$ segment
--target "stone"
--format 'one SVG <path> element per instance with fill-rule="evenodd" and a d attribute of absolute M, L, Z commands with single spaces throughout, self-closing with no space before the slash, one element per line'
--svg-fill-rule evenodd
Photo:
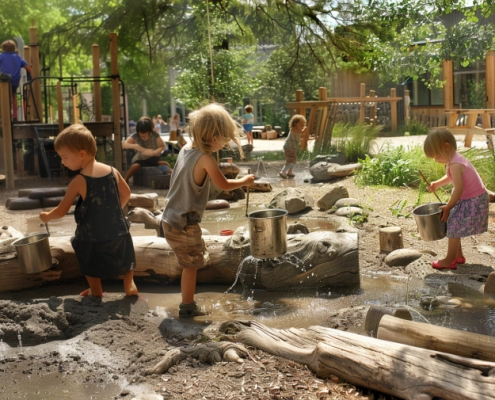
<path fill-rule="evenodd" d="M 495 272 L 491 272 L 488 276 L 486 282 L 484 286 L 484 294 L 491 297 L 495 298 Z"/>
<path fill-rule="evenodd" d="M 340 184 L 335 185 L 331 186 L 330 190 L 318 200 L 317 205 L 321 211 L 327 211 L 335 205 L 337 201 L 343 198 L 348 198 L 349 194 L 347 189 L 344 185 Z"/>
<path fill-rule="evenodd" d="M 354 215 L 361 215 L 363 214 L 363 210 L 361 208 L 357 207 L 342 207 L 337 210 L 335 214 L 341 216 L 351 217 Z"/>
<path fill-rule="evenodd" d="M 362 208 L 359 200 L 354 198 L 342 198 L 338 200 L 337 201 L 334 205 L 336 208 L 340 208 L 348 206 L 358 207 Z"/>
<path fill-rule="evenodd" d="M 230 208 L 230 203 L 226 200 L 221 199 L 217 199 L 215 200 L 211 200 L 207 202 L 205 210 L 214 210 L 219 209 Z"/>
<path fill-rule="evenodd" d="M 286 209 L 290 215 L 302 211 L 307 208 L 312 208 L 314 204 L 314 199 L 300 190 L 295 188 L 287 188 L 276 195 L 271 201 L 268 208 L 275 208 Z"/>
<path fill-rule="evenodd" d="M 338 154 L 321 155 L 317 155 L 314 159 L 310 161 L 310 166 L 320 162 L 334 163 L 342 165 L 346 163 L 346 157 L 344 153 L 336 153 Z"/>
<path fill-rule="evenodd" d="M 331 178 L 328 173 L 328 170 L 329 164 L 325 161 L 321 162 L 320 162 L 313 164 L 315 165 L 310 166 L 309 171 L 312 177 L 313 181 L 318 182 L 325 181 L 329 181 Z"/>
<path fill-rule="evenodd" d="M 418 259 L 422 257 L 423 254 L 416 250 L 407 248 L 405 249 L 398 249 L 393 251 L 385 257 L 384 261 L 387 265 L 392 267 L 395 266 L 406 266 Z"/>

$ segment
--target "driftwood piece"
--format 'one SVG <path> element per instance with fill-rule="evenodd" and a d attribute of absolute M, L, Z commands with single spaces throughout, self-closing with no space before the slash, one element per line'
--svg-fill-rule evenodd
<path fill-rule="evenodd" d="M 373 337 L 377 337 L 377 333 L 380 321 L 384 315 L 390 315 L 399 318 L 405 319 L 411 321 L 412 317 L 410 313 L 407 309 L 402 308 L 398 308 L 379 306 L 371 306 L 368 311 L 365 318 L 365 330 L 369 335 Z"/>
<path fill-rule="evenodd" d="M 348 286 L 359 284 L 359 267 L 357 233 L 338 233 L 330 231 L 319 231 L 304 235 L 296 235 L 288 236 L 288 254 L 268 265 L 265 261 L 256 278 L 260 282 L 259 286 L 274 290 L 284 290 L 290 287 L 311 288 L 331 285 Z M 51 269 L 39 274 L 26 275 L 21 272 L 17 259 L 0 262 L 0 292 L 37 286 L 47 280 L 73 278 L 81 275 L 69 237 L 49 237 L 51 254 L 57 261 L 57 265 Z M 203 237 L 209 254 L 209 259 L 205 266 L 198 271 L 197 283 L 234 283 L 239 264 L 250 255 L 249 235 L 235 232 L 233 236 L 223 236 L 211 235 Z M 182 272 L 174 253 L 164 238 L 149 236 L 134 236 L 133 240 L 136 257 L 135 276 L 150 277 L 163 281 L 172 281 L 180 279 Z M 253 270 L 245 270 L 246 277 L 255 274 Z M 57 279 L 52 276 L 54 272 L 59 274 Z"/>
<path fill-rule="evenodd" d="M 154 366 L 145 372 L 146 375 L 155 374 L 161 374 L 167 372 L 169 368 L 190 357 L 197 359 L 202 362 L 207 362 L 213 364 L 221 361 L 243 363 L 248 354 L 247 349 L 242 345 L 226 342 L 211 342 L 209 343 L 189 347 L 177 348 L 168 351 L 160 361 Z"/>
<path fill-rule="evenodd" d="M 127 206 L 132 207 L 141 207 L 152 211 L 158 208 L 158 194 L 154 193 L 141 194 L 131 193 L 131 195 Z"/>
<path fill-rule="evenodd" d="M 235 321 L 223 324 L 222 330 L 232 332 L 236 330 L 235 341 L 308 366 L 312 370 L 322 379 L 335 375 L 355 385 L 365 387 L 408 400 L 443 398 L 451 400 L 477 399 L 482 400 L 492 399 L 495 388 L 495 363 L 480 361 L 436 351 L 418 348 L 324 327 L 314 326 L 307 329 L 273 329 L 254 321 L 246 322 Z"/>
<path fill-rule="evenodd" d="M 401 227 L 395 226 L 389 226 L 385 227 L 381 227 L 379 230 L 380 251 L 389 252 L 398 249 L 403 248 L 403 244 L 402 231 Z"/>
<path fill-rule="evenodd" d="M 381 318 L 378 327 L 377 338 L 391 341 L 417 347 L 449 353 L 464 357 L 474 358 L 480 360 L 495 362 L 495 338 L 493 337 L 470 332 L 455 330 L 449 328 L 413 321 L 407 321 L 386 315 Z"/>

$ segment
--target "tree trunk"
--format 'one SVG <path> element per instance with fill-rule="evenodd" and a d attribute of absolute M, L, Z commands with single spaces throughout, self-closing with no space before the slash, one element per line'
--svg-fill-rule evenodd
<path fill-rule="evenodd" d="M 408 400 L 443 398 L 451 400 L 480 399 L 492 399 L 495 388 L 495 363 L 470 359 L 437 351 L 428 350 L 381 340 L 333 329 L 317 326 L 306 329 L 273 329 L 256 322 L 242 322 L 237 321 L 224 324 L 222 330 L 229 332 L 237 331 L 235 341 L 306 365 L 320 377 L 325 379 L 335 375 L 357 386 L 365 387 Z M 384 316 L 381 320 L 394 317 Z"/>
<path fill-rule="evenodd" d="M 407 345 L 449 353 L 464 357 L 474 358 L 480 360 L 495 362 L 495 339 L 494 337 L 468 332 L 456 330 L 424 323 L 399 319 L 385 314 L 381 319 L 378 326 L 377 338 Z"/>
<path fill-rule="evenodd" d="M 314 288 L 333 285 L 350 286 L 359 284 L 359 266 L 357 233 L 338 233 L 330 231 L 320 231 L 302 235 L 288 235 L 288 253 L 276 260 L 260 260 L 250 257 L 249 233 L 235 233 L 231 236 L 203 235 L 209 259 L 205 266 L 198 270 L 197 283 L 221 283 L 232 284 L 236 278 L 239 268 L 247 283 L 255 284 L 257 288 L 264 288 L 274 290 L 284 290 L 295 287 L 302 288 Z M 69 237 L 49 237 L 51 253 L 57 264 L 49 270 L 38 274 L 26 275 L 21 272 L 17 259 L 0 261 L 0 292 L 37 286 L 48 280 L 60 280 L 73 278 L 80 275 L 78 264 Z M 182 272 L 174 253 L 164 238 L 149 236 L 134 236 L 133 240 L 136 257 L 135 276 L 150 277 L 166 282 L 180 279 Z"/>

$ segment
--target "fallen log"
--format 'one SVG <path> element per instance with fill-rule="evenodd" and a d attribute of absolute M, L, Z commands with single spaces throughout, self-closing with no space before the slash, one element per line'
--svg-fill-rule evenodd
<path fill-rule="evenodd" d="M 271 260 L 263 260 L 258 273 L 250 266 L 246 266 L 245 274 L 247 281 L 256 283 L 258 288 L 265 288 L 273 290 L 284 290 L 291 287 L 306 288 L 315 288 L 333 285 L 348 286 L 359 284 L 359 267 L 357 233 L 338 233 L 330 231 L 319 231 L 303 235 L 288 235 L 288 253 L 279 259 Z M 0 262 L 0 292 L 3 292 L 38 286 L 47 281 L 70 279 L 81 275 L 69 236 L 49 238 L 51 253 L 57 264 L 50 269 L 38 274 L 26 275 L 21 272 L 17 258 Z M 221 283 L 232 284 L 242 261 L 247 258 L 257 260 L 250 256 L 249 234 L 245 232 L 237 232 L 230 236 L 209 235 L 204 238 L 209 257 L 205 266 L 198 271 L 197 283 Z M 136 277 L 151 277 L 160 281 L 170 282 L 180 279 L 182 272 L 174 253 L 164 238 L 152 236 L 133 236 L 136 259 L 136 266 L 134 273 Z"/>
<path fill-rule="evenodd" d="M 379 322 L 378 327 L 377 338 L 394 342 L 427 349 L 439 351 L 465 357 L 488 361 L 495 362 L 495 338 L 493 337 L 470 332 L 456 330 L 444 327 L 413 321 L 409 321 L 388 315 L 384 315 Z"/>
<path fill-rule="evenodd" d="M 221 330 L 233 334 L 234 341 L 308 366 L 319 377 L 325 379 L 335 375 L 355 385 L 375 390 L 408 400 L 443 398 L 451 400 L 477 399 L 482 400 L 492 399 L 495 388 L 495 363 L 487 362 L 381 340 L 348 332 L 317 326 L 306 329 L 273 329 L 254 321 L 246 322 L 235 321 L 223 324 Z"/>

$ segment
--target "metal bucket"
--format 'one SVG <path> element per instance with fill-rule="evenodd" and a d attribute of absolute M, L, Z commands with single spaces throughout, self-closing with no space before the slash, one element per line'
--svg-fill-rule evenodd
<path fill-rule="evenodd" d="M 441 220 L 442 211 L 439 207 L 446 204 L 440 203 L 430 203 L 420 206 L 413 210 L 413 215 L 416 222 L 421 239 L 427 241 L 433 241 L 442 239 L 446 236 L 447 224 Z"/>
<path fill-rule="evenodd" d="M 287 234 L 286 217 L 289 211 L 282 209 L 268 209 L 249 213 L 248 216 L 250 224 L 250 245 L 251 255 L 257 258 L 265 259 L 272 258 L 276 258 L 281 256 L 287 252 Z"/>
<path fill-rule="evenodd" d="M 50 269 L 52 266 L 52 260 L 49 243 L 49 233 L 42 233 L 40 234 L 35 234 L 16 240 L 12 244 L 16 249 L 18 255 L 21 271 L 26 274 L 35 274 Z"/>

